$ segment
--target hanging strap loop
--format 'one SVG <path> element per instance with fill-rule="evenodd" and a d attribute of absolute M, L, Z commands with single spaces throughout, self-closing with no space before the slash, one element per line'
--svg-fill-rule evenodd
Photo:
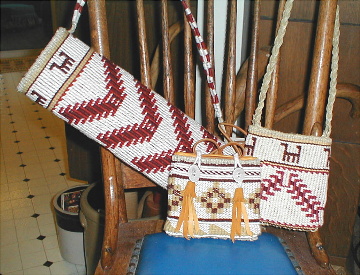
<path fill-rule="evenodd" d="M 207 84 L 211 95 L 212 103 L 214 107 L 215 113 L 219 123 L 221 123 L 224 121 L 222 112 L 220 104 L 220 99 L 216 91 L 215 78 L 215 74 L 213 66 L 209 52 L 208 52 L 206 44 L 203 39 L 199 30 L 195 19 L 190 9 L 185 0 L 180 0 L 183 6 L 187 20 L 192 30 L 195 40 L 196 44 L 207 80 Z"/>
<path fill-rule="evenodd" d="M 278 32 L 277 32 L 269 61 L 260 91 L 259 98 L 259 102 L 254 114 L 253 119 L 253 125 L 257 126 L 261 126 L 261 119 L 262 113 L 265 103 L 266 95 L 270 85 L 271 77 L 275 69 L 276 64 L 279 57 L 279 52 L 282 45 L 289 19 L 294 0 L 287 0 L 284 9 Z M 331 124 L 334 101 L 335 101 L 336 95 L 337 76 L 339 55 L 339 38 L 340 34 L 339 11 L 339 7 L 337 7 L 335 21 L 333 37 L 332 61 L 331 63 L 330 84 L 328 101 L 326 109 L 325 128 L 322 137 L 329 137 L 331 132 Z"/>
<path fill-rule="evenodd" d="M 83 10 L 84 5 L 86 4 L 87 0 L 77 0 L 77 3 L 75 5 L 72 19 L 72 23 L 71 27 L 68 31 L 70 32 L 68 33 L 74 33 L 77 27 L 78 22 L 80 17 Z"/>

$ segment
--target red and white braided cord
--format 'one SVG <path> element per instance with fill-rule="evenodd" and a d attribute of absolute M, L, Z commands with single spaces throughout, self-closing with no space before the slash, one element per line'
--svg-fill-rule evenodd
<path fill-rule="evenodd" d="M 220 100 L 216 90 L 215 84 L 214 69 L 212 65 L 211 58 L 207 49 L 207 47 L 201 35 L 199 30 L 195 19 L 190 9 L 185 0 L 180 0 L 183 6 L 187 20 L 192 30 L 195 40 L 196 44 L 203 66 L 207 79 L 207 84 L 209 88 L 211 95 L 213 105 L 215 110 L 215 114 L 217 118 L 219 123 L 223 122 L 223 116 L 222 111 L 220 105 Z"/>
<path fill-rule="evenodd" d="M 84 6 L 86 4 L 87 0 L 77 0 L 77 2 L 74 8 L 74 11 L 72 19 L 72 25 L 70 30 L 68 31 L 71 33 L 73 33 L 74 32 L 76 28 L 81 14 Z"/>

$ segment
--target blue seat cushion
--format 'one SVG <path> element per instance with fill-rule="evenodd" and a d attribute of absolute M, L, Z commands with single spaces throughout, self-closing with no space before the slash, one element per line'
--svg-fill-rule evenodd
<path fill-rule="evenodd" d="M 214 274 L 218 275 L 223 274 L 298 274 L 287 252 L 278 238 L 272 234 L 264 233 L 255 241 L 237 241 L 233 243 L 229 240 L 216 239 L 206 238 L 185 240 L 187 239 L 169 236 L 165 233 L 159 233 L 146 236 L 137 243 L 128 272 L 141 275 L 148 274 Z"/>

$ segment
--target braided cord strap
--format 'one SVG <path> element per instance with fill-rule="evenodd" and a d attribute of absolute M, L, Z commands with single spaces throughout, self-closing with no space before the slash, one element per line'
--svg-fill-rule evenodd
<path fill-rule="evenodd" d="M 284 9 L 282 17 L 277 34 L 275 38 L 274 44 L 267 68 L 264 77 L 259 96 L 259 102 L 254 114 L 253 119 L 253 124 L 257 126 L 261 126 L 261 119 L 262 113 L 265 103 L 266 96 L 270 83 L 272 74 L 275 68 L 278 59 L 280 48 L 283 43 L 283 39 L 285 35 L 287 26 L 294 0 L 287 0 Z"/>
<path fill-rule="evenodd" d="M 211 92 L 212 103 L 214 107 L 215 113 L 219 123 L 221 123 L 224 121 L 222 111 L 220 105 L 220 100 L 218 95 L 216 91 L 214 77 L 214 69 L 212 65 L 211 58 L 207 48 L 206 44 L 203 39 L 198 28 L 196 21 L 190 9 L 185 0 L 180 0 L 183 6 L 187 20 L 192 30 L 193 35 L 194 35 L 197 48 L 200 56 L 200 60 L 202 61 L 204 71 L 207 78 L 207 84 L 209 88 L 210 94 Z"/>
<path fill-rule="evenodd" d="M 287 0 L 284 10 L 279 29 L 277 35 L 275 39 L 274 44 L 261 88 L 259 96 L 259 101 L 258 106 L 255 111 L 253 119 L 253 124 L 257 126 L 261 126 L 261 121 L 262 111 L 264 107 L 266 96 L 270 83 L 272 74 L 273 74 L 278 58 L 280 49 L 283 43 L 283 40 L 294 0 Z M 339 18 L 339 7 L 337 7 L 335 21 L 333 37 L 332 59 L 331 66 L 329 95 L 326 110 L 325 128 L 322 137 L 329 137 L 331 132 L 331 124 L 333 108 L 336 97 L 337 76 L 338 72 L 339 48 L 340 25 Z"/>
<path fill-rule="evenodd" d="M 336 88 L 337 84 L 338 69 L 339 53 L 339 45 L 340 29 L 339 10 L 339 6 L 337 6 L 335 21 L 333 39 L 332 58 L 330 78 L 330 82 L 329 95 L 328 101 L 326 109 L 325 128 L 322 136 L 326 137 L 330 137 L 331 131 L 331 123 L 333 115 L 333 108 L 336 97 L 336 92 L 337 92 Z"/>
<path fill-rule="evenodd" d="M 77 2 L 74 8 L 74 11 L 72 19 L 72 25 L 69 31 L 70 33 L 74 33 L 75 31 L 80 17 L 84 6 L 86 4 L 87 0 L 77 0 Z"/>

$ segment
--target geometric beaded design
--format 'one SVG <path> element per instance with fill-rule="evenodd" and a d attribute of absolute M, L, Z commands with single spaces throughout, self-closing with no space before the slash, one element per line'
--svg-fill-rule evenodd
<path fill-rule="evenodd" d="M 211 134 L 202 126 L 189 117 L 158 94 L 143 85 L 128 72 L 94 51 L 88 46 L 70 34 L 64 28 L 60 28 L 34 64 L 18 86 L 18 90 L 25 93 L 31 99 L 49 110 L 69 124 L 110 151 L 117 157 L 136 170 L 142 173 L 162 187 L 166 188 L 172 153 L 177 152 L 191 152 L 193 144 L 197 141 L 204 138 L 212 138 L 220 144 L 223 143 Z M 208 145 L 200 145 L 199 149 L 206 153 L 215 149 L 212 143 Z"/>
<path fill-rule="evenodd" d="M 260 161 L 257 159 L 240 159 L 240 163 L 245 172 L 242 183 L 236 182 L 233 177 L 234 167 L 234 158 L 221 158 L 217 157 L 203 157 L 201 161 L 199 179 L 195 184 L 195 190 L 196 196 L 193 200 L 194 206 L 199 223 L 200 230 L 193 236 L 196 238 L 202 238 L 206 237 L 226 239 L 230 238 L 234 192 L 236 188 L 242 187 L 244 194 L 246 211 L 248 215 L 250 227 L 253 236 L 246 235 L 245 226 L 242 218 L 241 229 L 243 233 L 241 236 L 235 236 L 235 240 L 256 240 L 261 233 L 259 209 L 260 203 L 260 190 L 261 180 Z M 168 214 L 164 229 L 167 234 L 178 237 L 182 237 L 182 226 L 178 232 L 175 229 L 181 212 L 183 199 L 182 192 L 185 188 L 189 180 L 189 167 L 194 164 L 196 158 L 196 154 L 180 154 L 174 153 L 169 176 L 168 191 Z"/>
<path fill-rule="evenodd" d="M 296 230 L 311 231 L 315 231 L 323 225 L 324 210 L 326 202 L 328 184 L 331 138 L 321 137 L 307 136 L 296 134 L 289 134 L 267 129 L 257 126 L 250 126 L 248 135 L 245 142 L 246 154 L 260 159 L 262 163 L 262 185 L 260 209 L 262 223 L 266 225 L 272 225 Z"/>

